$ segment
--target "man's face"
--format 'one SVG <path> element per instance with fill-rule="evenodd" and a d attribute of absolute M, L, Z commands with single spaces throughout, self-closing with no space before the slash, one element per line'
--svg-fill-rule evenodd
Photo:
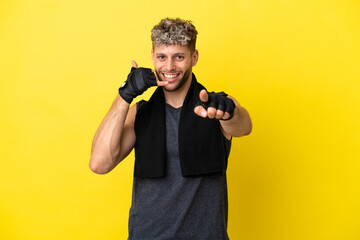
<path fill-rule="evenodd" d="M 155 70 L 156 73 L 160 81 L 166 81 L 169 83 L 163 87 L 164 90 L 169 91 L 175 91 L 179 89 L 187 82 L 191 75 L 192 71 L 192 66 L 196 65 L 198 58 L 198 52 L 196 49 L 192 55 L 190 50 L 187 46 L 177 45 L 162 45 L 158 46 L 155 46 L 152 52 L 152 58 Z"/>

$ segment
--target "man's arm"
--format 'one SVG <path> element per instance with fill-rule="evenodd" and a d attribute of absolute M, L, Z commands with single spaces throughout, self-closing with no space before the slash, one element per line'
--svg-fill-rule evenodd
<path fill-rule="evenodd" d="M 136 96 L 140 95 L 150 87 L 155 86 L 165 86 L 169 82 L 160 82 L 154 73 L 151 69 L 138 69 L 138 64 L 134 61 L 132 61 L 132 69 L 126 82 L 120 87 L 119 92 L 114 101 L 110 109 L 95 134 L 92 146 L 91 155 L 89 166 L 92 171 L 99 174 L 104 174 L 109 172 L 121 162 L 132 150 L 135 144 L 136 137 L 134 129 L 134 125 L 136 114 L 136 104 L 129 108 L 129 105 Z"/>
<path fill-rule="evenodd" d="M 240 105 L 237 101 L 237 100 L 230 96 L 227 97 L 231 98 L 234 102 L 235 103 L 234 116 L 229 120 L 220 120 L 220 122 L 224 136 L 228 139 L 232 137 L 239 137 L 250 134 L 252 130 L 252 123 L 249 115 L 246 109 L 241 106 Z"/>
<path fill-rule="evenodd" d="M 109 111 L 100 125 L 95 135 L 92 145 L 91 157 L 89 165 L 92 171 L 99 174 L 104 174 L 110 172 L 115 167 L 130 153 L 134 146 L 136 138 L 134 128 L 134 124 L 136 112 L 136 105 L 133 105 L 129 110 L 129 104 L 119 95 L 117 95 Z"/>
<path fill-rule="evenodd" d="M 224 136 L 228 139 L 232 137 L 238 137 L 251 134 L 252 128 L 252 123 L 249 115 L 246 109 L 240 106 L 236 99 L 230 96 L 226 96 L 231 99 L 232 99 L 235 105 L 233 118 L 226 120 L 230 117 L 230 113 L 226 112 L 227 111 L 220 110 L 215 107 L 209 107 L 206 109 L 201 106 L 197 106 L 194 110 L 195 113 L 200 116 L 205 118 L 207 117 L 212 119 L 214 118 L 219 119 Z M 209 98 L 206 90 L 202 90 L 199 95 L 199 99 L 203 102 L 208 102 Z"/>

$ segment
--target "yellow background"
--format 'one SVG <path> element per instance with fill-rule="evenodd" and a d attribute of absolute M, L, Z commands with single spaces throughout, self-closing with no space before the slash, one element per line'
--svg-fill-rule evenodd
<path fill-rule="evenodd" d="M 0 5 L 0 112 L 0 161 L 0 239 L 11 240 L 73 239 L 78 240 L 126 239 L 128 214 L 131 200 L 133 153 L 108 175 L 96 175 L 89 170 L 88 165 L 93 135 L 117 94 L 117 90 L 128 74 L 133 58 L 141 66 L 152 67 L 150 53 L 150 29 L 165 16 L 191 19 L 199 31 L 197 47 L 200 53 L 198 65 L 193 69 L 198 79 L 210 90 L 226 92 L 234 96 L 250 112 L 254 127 L 251 136 L 234 139 L 228 170 L 229 198 L 229 234 L 231 239 L 260 240 L 360 240 L 360 82 L 360 0 L 298 0 L 168 1 L 154 0 L 150 1 L 40 0 L 27 1 L 1 0 Z"/>

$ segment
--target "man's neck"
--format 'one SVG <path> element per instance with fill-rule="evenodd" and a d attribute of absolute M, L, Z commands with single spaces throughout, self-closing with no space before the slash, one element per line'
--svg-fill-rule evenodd
<path fill-rule="evenodd" d="M 164 90 L 165 102 L 175 108 L 178 108 L 182 106 L 186 96 L 191 84 L 192 80 L 192 74 L 190 74 L 189 78 L 182 87 L 175 91 L 168 91 Z"/>

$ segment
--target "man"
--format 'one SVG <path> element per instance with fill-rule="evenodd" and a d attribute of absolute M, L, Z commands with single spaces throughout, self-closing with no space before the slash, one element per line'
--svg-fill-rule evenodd
<path fill-rule="evenodd" d="M 129 240 L 173 240 L 178 239 L 201 240 L 228 240 L 227 227 L 227 191 L 226 174 L 227 160 L 230 150 L 231 138 L 250 134 L 252 126 L 248 113 L 234 98 L 222 93 L 207 92 L 197 80 L 191 69 L 197 64 L 199 54 L 195 47 L 197 32 L 193 24 L 186 20 L 165 18 L 152 29 L 152 59 L 155 71 L 145 68 L 138 68 L 136 62 L 132 61 L 133 68 L 122 86 L 108 113 L 96 133 L 93 141 L 90 167 L 95 173 L 104 174 L 109 172 L 135 148 L 135 163 L 132 204 L 129 216 Z M 129 108 L 131 101 L 151 86 L 158 86 L 149 101 L 141 101 Z"/>

